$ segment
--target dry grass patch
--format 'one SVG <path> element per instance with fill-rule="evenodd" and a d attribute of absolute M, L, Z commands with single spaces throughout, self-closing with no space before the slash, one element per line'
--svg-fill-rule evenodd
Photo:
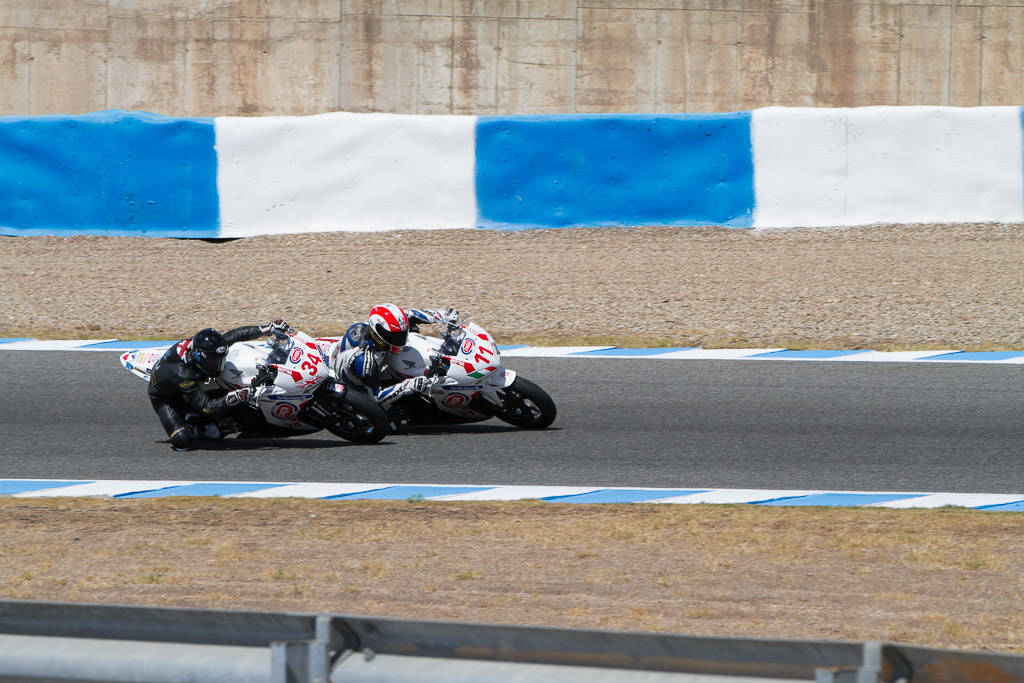
<path fill-rule="evenodd" d="M 759 506 L 575 505 L 522 502 L 323 501 L 291 499 L 0 499 L 0 598 L 371 614 L 382 616 L 761 637 L 903 641 L 932 646 L 1024 652 L 1024 516 L 958 509 L 922 510 L 763 507 Z"/>

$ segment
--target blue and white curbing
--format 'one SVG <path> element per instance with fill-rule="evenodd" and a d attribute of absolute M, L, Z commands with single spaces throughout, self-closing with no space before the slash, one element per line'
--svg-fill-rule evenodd
<path fill-rule="evenodd" d="M 667 359 L 676 360 L 756 360 L 866 362 L 911 362 L 1005 364 L 1024 364 L 1024 350 L 975 352 L 956 350 L 902 351 L 884 352 L 869 350 L 791 350 L 783 348 L 741 349 L 706 349 L 698 347 L 664 348 L 622 348 L 611 346 L 538 347 L 522 345 L 498 346 L 503 357 L 566 358 Z M 28 338 L 0 338 L 0 350 L 55 351 L 125 351 L 150 348 L 168 348 L 174 341 L 125 341 L 114 339 L 76 340 L 40 340 Z"/>
<path fill-rule="evenodd" d="M 0 496 L 21 498 L 88 497 L 127 499 L 167 497 L 276 498 L 299 498 L 342 501 L 354 500 L 495 501 L 537 500 L 555 503 L 590 504 L 656 503 L 661 504 L 743 504 L 780 507 L 799 506 L 907 508 L 934 508 L 953 506 L 990 511 L 1024 511 L 1024 494 L 945 493 L 746 489 L 600 487 L 504 485 L 434 485 L 430 484 L 237 482 L 178 480 L 60 480 L 0 479 Z"/>

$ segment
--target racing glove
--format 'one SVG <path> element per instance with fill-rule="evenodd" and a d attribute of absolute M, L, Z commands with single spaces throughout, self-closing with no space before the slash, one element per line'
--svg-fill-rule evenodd
<path fill-rule="evenodd" d="M 268 334 L 279 331 L 284 332 L 288 331 L 289 325 L 279 318 L 271 322 L 262 324 L 258 326 L 262 334 Z"/>
<path fill-rule="evenodd" d="M 429 394 L 435 382 L 433 377 L 419 376 L 401 381 L 399 391 L 404 395 L 415 393 Z"/>
<path fill-rule="evenodd" d="M 459 311 L 455 308 L 449 308 L 445 309 L 437 309 L 433 312 L 433 316 L 436 322 L 452 325 L 457 325 L 459 321 Z"/>
<path fill-rule="evenodd" d="M 246 387 L 229 392 L 225 397 L 225 405 L 231 407 L 248 402 L 252 393 L 250 388 Z"/>
<path fill-rule="evenodd" d="M 386 409 L 394 402 L 398 400 L 416 393 L 420 393 L 428 395 L 435 382 L 434 378 L 424 376 L 420 376 L 404 380 L 400 383 L 381 389 L 376 392 L 375 396 L 380 405 Z"/>

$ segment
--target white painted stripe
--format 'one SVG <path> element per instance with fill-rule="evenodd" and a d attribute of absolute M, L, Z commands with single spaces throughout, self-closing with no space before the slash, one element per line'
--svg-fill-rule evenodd
<path fill-rule="evenodd" d="M 507 350 L 501 352 L 501 357 L 564 357 L 572 354 L 590 351 L 610 349 L 617 348 L 613 346 L 568 346 L 566 347 L 526 347 Z"/>
<path fill-rule="evenodd" d="M 1024 220 L 1024 145 L 1022 138 L 1020 107 L 870 107 L 849 109 L 847 224 L 856 225 L 884 222 L 910 223 L 987 221 L 1018 222 Z"/>
<path fill-rule="evenodd" d="M 759 354 L 768 353 L 787 350 L 783 348 L 767 348 L 763 349 L 699 349 L 676 351 L 658 355 L 657 358 L 668 359 L 687 359 L 692 360 L 715 359 L 740 359 Z"/>
<path fill-rule="evenodd" d="M 354 483 L 350 484 L 338 483 L 297 483 L 293 484 L 279 485 L 275 488 L 271 488 L 255 491 L 230 495 L 225 497 L 246 498 L 284 498 L 288 497 L 305 498 L 323 498 L 365 492 L 396 486 L 390 483 Z"/>
<path fill-rule="evenodd" d="M 833 361 L 854 361 L 877 362 L 907 362 L 919 360 L 933 356 L 950 353 L 956 353 L 956 350 L 933 350 L 929 351 L 906 351 L 890 352 L 868 351 L 834 358 Z"/>
<path fill-rule="evenodd" d="M 300 117 L 219 117 L 215 119 L 222 237 L 308 232 L 473 228 L 477 223 L 475 184 L 475 117 L 340 113 Z"/>
<path fill-rule="evenodd" d="M 90 340 L 33 340 L 0 344 L 0 350 L 26 350 L 49 351 L 74 350 L 82 346 L 99 343 L 113 341 L 117 341 L 114 339 L 94 339 Z"/>
<path fill-rule="evenodd" d="M 751 489 L 718 489 L 704 492 L 656 500 L 651 502 L 675 504 L 691 504 L 704 503 L 727 504 L 750 503 L 785 498 L 810 495 L 828 492 L 820 490 L 773 490 Z"/>
<path fill-rule="evenodd" d="M 1019 107 L 969 107 L 887 106 L 843 109 L 827 109 L 771 107 L 753 111 L 752 121 L 757 207 L 755 227 L 783 227 L 861 225 L 883 222 L 904 223 L 996 221 L 1017 222 L 1024 220 L 1024 144 Z"/>
<path fill-rule="evenodd" d="M 955 493 L 934 493 L 932 494 L 921 494 L 918 498 L 877 503 L 870 505 L 874 507 L 903 508 L 936 508 L 946 506 L 956 506 L 974 508 L 995 505 L 1001 505 L 1024 501 L 1024 494 L 987 494 Z"/>
<path fill-rule="evenodd" d="M 924 357 L 916 360 L 920 362 L 925 362 L 935 364 L 962 363 L 967 363 L 972 365 L 979 364 L 1019 364 L 1024 360 L 1020 357 L 1005 359 L 984 360 L 967 357 L 941 358 L 934 357 Z"/>
<path fill-rule="evenodd" d="M 754 161 L 754 179 L 756 203 L 755 228 L 772 227 L 835 226 L 845 223 L 845 191 L 847 132 L 845 109 L 766 107 L 752 112 L 751 133 Z"/>
<path fill-rule="evenodd" d="M 538 499 L 556 496 L 573 496 L 603 490 L 609 487 L 578 487 L 556 486 L 499 486 L 488 490 L 448 495 L 430 498 L 434 500 L 489 501 L 510 500 Z"/>
<path fill-rule="evenodd" d="M 31 498 L 36 497 L 92 496 L 111 497 L 115 496 L 193 484 L 196 481 L 158 480 L 116 480 L 114 481 L 98 481 L 55 488 L 13 494 L 13 497 Z"/>

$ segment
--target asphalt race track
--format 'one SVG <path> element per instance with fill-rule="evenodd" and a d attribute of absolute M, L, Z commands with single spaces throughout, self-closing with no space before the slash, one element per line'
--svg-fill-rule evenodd
<path fill-rule="evenodd" d="M 229 481 L 567 485 L 1017 493 L 1024 489 L 1024 365 L 948 364 L 509 358 L 506 364 L 549 390 L 560 413 L 551 430 L 524 433 L 495 420 L 480 424 L 394 435 L 373 446 L 350 445 L 324 432 L 306 437 L 257 441 L 228 439 L 187 454 L 173 454 L 146 397 L 146 384 L 120 367 L 117 353 L 0 351 L 4 377 L 0 394 L 0 476 L 10 478 L 224 480 Z"/>

